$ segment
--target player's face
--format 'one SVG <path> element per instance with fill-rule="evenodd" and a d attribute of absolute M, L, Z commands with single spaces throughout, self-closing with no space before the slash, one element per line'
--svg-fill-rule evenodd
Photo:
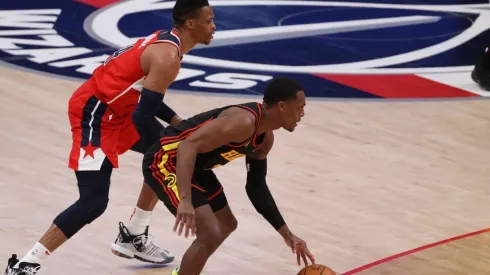
<path fill-rule="evenodd" d="M 200 9 L 199 15 L 196 21 L 196 25 L 194 29 L 194 34 L 197 39 L 198 43 L 207 45 L 211 43 L 216 27 L 214 23 L 214 14 L 212 8 L 209 6 L 205 6 Z"/>
<path fill-rule="evenodd" d="M 297 94 L 296 99 L 284 101 L 282 105 L 282 116 L 283 124 L 282 128 L 288 131 L 293 132 L 296 127 L 298 123 L 304 115 L 304 108 L 306 104 L 306 100 L 305 95 L 303 91 L 299 91 Z"/>

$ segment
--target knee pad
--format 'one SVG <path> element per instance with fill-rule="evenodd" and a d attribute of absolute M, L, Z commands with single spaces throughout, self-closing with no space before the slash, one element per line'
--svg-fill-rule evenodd
<path fill-rule="evenodd" d="M 98 197 L 92 200 L 89 200 L 83 204 L 83 209 L 87 209 L 89 210 L 86 215 L 86 223 L 89 224 L 91 223 L 103 214 L 107 208 L 107 207 L 109 200 L 107 197 Z"/>
<path fill-rule="evenodd" d="M 57 216 L 53 222 L 65 235 L 68 239 L 70 238 L 86 225 L 91 223 L 105 212 L 109 201 L 107 197 L 95 197 L 97 198 L 88 199 L 86 198 L 80 199 L 64 211 Z"/>
<path fill-rule="evenodd" d="M 109 200 L 108 198 L 110 182 L 110 178 L 112 171 L 112 166 L 108 160 L 106 159 L 100 171 L 76 171 L 75 173 L 77 178 L 80 195 L 79 199 L 55 218 L 54 223 L 65 235 L 68 239 L 86 225 L 92 222 L 105 212 Z"/>

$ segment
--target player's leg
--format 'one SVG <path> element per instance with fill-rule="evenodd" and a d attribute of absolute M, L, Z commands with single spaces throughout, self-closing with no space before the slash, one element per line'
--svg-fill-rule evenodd
<path fill-rule="evenodd" d="M 219 221 L 209 204 L 205 204 L 195 209 L 196 219 L 196 238 L 184 254 L 179 268 L 173 273 L 180 275 L 198 275 L 203 269 L 208 259 L 216 250 L 224 240 L 223 233 L 221 229 Z"/>
<path fill-rule="evenodd" d="M 147 262 L 163 264 L 172 262 L 175 257 L 172 253 L 158 246 L 149 233 L 149 226 L 153 210 L 159 199 L 151 188 L 147 185 L 143 183 L 137 203 L 129 217 L 128 224 L 119 223 L 119 233 L 116 239 L 111 245 L 111 249 L 114 254 L 121 257 L 130 259 L 135 258 L 142 261 Z M 148 142 L 140 137 L 132 124 L 130 115 L 125 122 L 120 134 L 118 144 L 118 153 L 121 154 L 129 149 L 136 152 L 143 154 L 148 150 Z M 163 127 L 155 118 L 155 127 Z"/>
<path fill-rule="evenodd" d="M 50 252 L 52 252 L 73 236 L 86 225 L 91 223 L 105 212 L 109 201 L 109 196 L 110 180 L 113 167 L 106 157 L 100 171 L 75 171 L 76 177 L 78 182 L 79 196 L 78 200 L 62 212 L 55 218 L 52 225 L 43 237 L 38 241 Z"/>
<path fill-rule="evenodd" d="M 17 260 L 13 257 L 7 269 L 6 274 L 33 275 L 39 269 L 42 262 L 53 252 L 86 225 L 89 224 L 103 214 L 107 207 L 112 166 L 110 162 L 106 159 L 100 171 L 91 171 L 75 172 L 77 177 L 80 196 L 78 200 L 62 212 L 54 219 L 53 223 L 41 238 L 25 255 L 22 259 Z"/>
<path fill-rule="evenodd" d="M 131 213 L 129 213 L 129 220 L 126 226 L 130 234 L 134 235 L 138 235 L 142 234 L 146 232 L 149 226 L 152 213 L 158 201 L 158 198 L 150 187 L 146 184 L 142 184 L 142 185 L 137 202 Z M 144 154 L 148 148 L 148 143 L 144 140 L 138 137 L 138 138 L 134 145 L 127 146 L 132 151 Z M 120 136 L 119 144 L 128 143 L 128 137 L 137 135 L 136 131 L 133 126 L 133 129 L 128 128 L 122 131 L 123 135 Z"/>
<path fill-rule="evenodd" d="M 195 240 L 184 254 L 179 268 L 173 271 L 173 275 L 184 275 L 199 274 L 204 267 L 206 262 L 232 232 L 236 230 L 237 226 L 237 221 L 229 206 L 221 184 L 215 175 L 211 170 L 198 171 L 194 176 L 194 183 L 192 187 L 192 193 L 193 203 L 196 208 L 196 223 L 197 231 Z"/>
<path fill-rule="evenodd" d="M 157 196 L 149 186 L 143 183 L 136 206 L 134 212 L 132 215 L 135 219 L 139 212 L 143 214 L 146 212 L 151 213 L 159 200 Z M 127 134 L 134 137 L 138 136 L 138 141 L 129 149 L 135 152 L 141 153 L 142 155 L 149 149 L 147 148 L 159 140 L 151 140 L 147 137 L 141 138 L 137 132 L 136 128 L 131 124 L 127 129 Z M 160 129 L 160 131 L 164 129 L 164 126 L 154 118 L 153 121 L 154 127 Z M 134 230 L 138 230 L 138 228 L 129 228 Z"/>
<path fill-rule="evenodd" d="M 159 143 L 153 144 L 145 154 L 143 161 L 143 173 L 145 181 L 151 188 L 172 214 L 176 216 L 179 199 L 178 189 L 176 184 L 177 180 L 175 174 L 177 149 L 178 141 L 168 136 L 169 143 L 163 146 Z M 193 183 L 191 190 L 192 203 L 196 211 L 196 215 L 197 237 L 188 250 L 183 260 L 186 264 L 195 259 L 187 268 L 191 268 L 190 274 L 199 274 L 208 258 L 220 243 L 222 238 L 220 225 L 209 204 L 207 195 L 200 187 Z"/>
<path fill-rule="evenodd" d="M 113 156 L 110 149 L 104 152 L 102 148 L 110 148 L 111 141 L 115 145 L 117 134 L 117 126 L 112 130 L 107 128 L 104 132 L 105 136 L 101 136 L 102 120 L 107 114 L 105 105 L 88 93 L 82 93 L 79 97 L 75 96 L 70 100 L 69 115 L 73 137 L 73 145 L 70 157 L 70 167 L 75 170 L 80 195 L 78 200 L 56 217 L 48 230 L 26 255 L 19 261 L 14 257 L 10 260 L 6 273 L 20 275 L 28 274 L 33 275 L 39 268 L 42 261 L 49 255 L 86 225 L 98 218 L 107 208 L 111 173 L 114 167 L 112 162 L 106 157 L 106 153 Z M 108 146 L 102 147 L 102 139 L 106 145 Z"/>
<path fill-rule="evenodd" d="M 209 203 L 219 222 L 222 234 L 222 238 L 221 242 L 223 242 L 229 235 L 235 231 L 238 225 L 237 221 L 228 204 L 228 202 L 222 185 L 219 181 L 215 174 L 212 170 L 203 170 L 205 171 L 200 171 L 199 175 L 196 175 L 196 180 L 199 186 L 204 186 L 203 189 L 205 189 L 207 198 Z"/>

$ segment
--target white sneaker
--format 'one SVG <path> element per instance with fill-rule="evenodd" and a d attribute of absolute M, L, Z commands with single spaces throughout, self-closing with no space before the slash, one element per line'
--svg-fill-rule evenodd
<path fill-rule="evenodd" d="M 119 228 L 120 232 L 115 242 L 111 244 L 112 253 L 121 257 L 131 259 L 135 258 L 141 261 L 159 264 L 165 264 L 170 263 L 174 260 L 175 256 L 168 251 L 159 247 L 152 239 L 151 235 L 148 235 L 148 226 L 144 234 L 138 235 L 131 235 L 122 222 L 119 222 Z"/>

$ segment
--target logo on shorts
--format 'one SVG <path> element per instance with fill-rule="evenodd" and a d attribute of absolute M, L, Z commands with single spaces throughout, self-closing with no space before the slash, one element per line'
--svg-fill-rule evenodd
<path fill-rule="evenodd" d="M 165 180 L 167 187 L 172 188 L 175 186 L 176 187 L 177 182 L 177 178 L 175 174 L 174 173 L 170 173 L 165 176 Z"/>
<path fill-rule="evenodd" d="M 420 97 L 420 89 L 437 90 L 439 83 L 446 96 L 487 95 L 471 86 L 470 74 L 476 57 L 490 39 L 490 3 L 482 4 L 477 0 L 465 0 L 463 5 L 454 4 L 455 0 L 440 0 L 436 6 L 432 0 L 421 0 L 422 4 L 401 4 L 396 0 L 389 0 L 378 3 L 325 1 L 222 0 L 211 2 L 216 16 L 217 32 L 210 46 L 200 45 L 184 57 L 180 74 L 171 88 L 183 90 L 239 94 L 262 94 L 266 84 L 273 76 L 286 75 L 301 81 L 309 97 Z M 2 1 L 0 19 L 0 58 L 6 63 L 66 77 L 85 79 L 117 49 L 123 48 L 161 28 L 170 28 L 173 24 L 171 10 L 175 1 L 148 0 L 142 1 L 124 1 L 70 0 L 61 2 L 53 0 L 26 0 L 22 1 Z M 411 92 L 406 83 L 420 88 Z M 431 91 L 429 97 L 439 96 Z M 101 2 L 113 4 L 105 7 Z"/>
<path fill-rule="evenodd" d="M 170 173 L 165 176 L 165 183 L 167 187 L 168 188 L 172 190 L 178 200 L 180 200 L 180 198 L 177 185 L 177 177 L 174 173 Z"/>

